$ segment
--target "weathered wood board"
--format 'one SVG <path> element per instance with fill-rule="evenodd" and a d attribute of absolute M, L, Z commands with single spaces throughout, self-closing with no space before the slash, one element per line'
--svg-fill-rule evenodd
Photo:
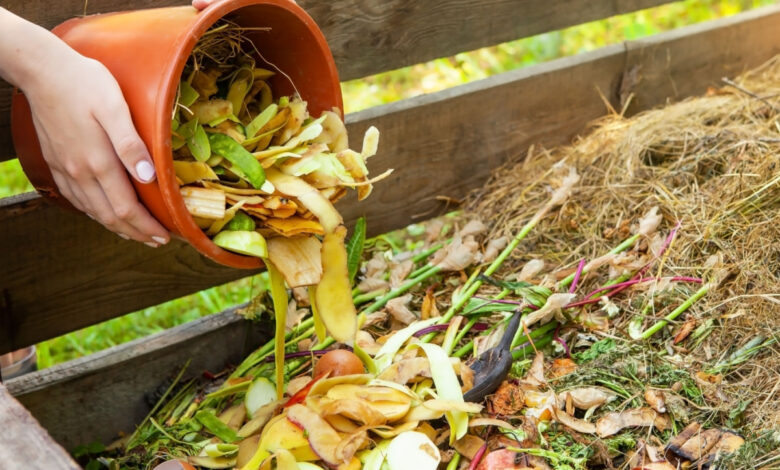
<path fill-rule="evenodd" d="M 200 376 L 206 370 L 216 374 L 228 365 L 236 365 L 268 338 L 269 324 L 245 321 L 232 309 L 225 312 L 207 317 L 79 359 L 10 380 L 7 384 L 9 390 L 28 409 L 59 443 L 70 451 L 77 445 L 100 440 L 107 443 L 116 437 L 118 431 L 132 432 L 151 409 L 147 396 L 156 390 L 165 387 L 187 362 L 191 361 L 183 378 Z M 0 438 L 4 431 L 0 426 Z"/>
<path fill-rule="evenodd" d="M 362 77 L 441 57 L 619 14 L 668 3 L 668 0 L 593 0 L 586 2 L 575 0 L 438 0 L 298 0 L 299 4 L 316 20 L 328 40 L 343 80 Z M 50 28 L 73 16 L 124 10 L 190 4 L 188 0 L 59 0 L 55 2 L 44 0 L 11 0 L 2 3 L 4 7 L 42 26 Z M 13 156 L 9 129 L 10 88 L 0 80 L 0 160 Z"/>
<path fill-rule="evenodd" d="M 732 76 L 780 53 L 775 31 L 780 30 L 780 6 L 772 6 L 726 19 L 698 25 L 650 38 L 510 72 L 455 88 L 348 115 L 349 132 L 358 137 L 371 124 L 381 129 L 380 154 L 368 162 L 374 175 L 393 167 L 396 173 L 376 187 L 370 199 L 358 205 L 352 197 L 339 205 L 348 221 L 367 214 L 371 233 L 376 234 L 405 226 L 419 216 L 431 216 L 444 207 L 435 197 L 442 195 L 459 198 L 484 183 L 491 170 L 509 159 L 521 157 L 530 144 L 556 145 L 569 142 L 590 121 L 606 112 L 598 89 L 616 105 L 624 73 L 638 67 L 632 112 L 704 91 L 725 75 Z M 87 219 L 47 205 L 34 196 L 0 204 L 0 257 L 4 266 L 0 274 L 0 352 L 4 352 L 248 274 L 214 265 L 180 242 L 155 250 L 123 241 Z"/>
<path fill-rule="evenodd" d="M 11 470 L 20 469 L 74 470 L 80 470 L 79 466 L 74 462 L 66 451 L 55 442 L 47 432 L 32 416 L 9 392 L 4 385 L 0 382 L 0 461 L 3 469 Z"/>

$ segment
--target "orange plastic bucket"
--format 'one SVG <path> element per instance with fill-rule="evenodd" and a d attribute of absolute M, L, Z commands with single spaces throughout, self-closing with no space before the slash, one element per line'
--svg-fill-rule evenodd
<path fill-rule="evenodd" d="M 248 269 L 262 267 L 260 259 L 230 253 L 215 245 L 195 223 L 186 208 L 180 194 L 172 163 L 171 136 L 171 118 L 178 85 L 186 61 L 199 38 L 218 20 L 225 17 L 241 26 L 271 29 L 247 31 L 247 35 L 264 59 L 285 73 L 308 104 L 309 112 L 316 117 L 323 111 L 343 107 L 337 69 L 324 36 L 310 16 L 292 0 L 224 0 L 200 12 L 188 6 L 130 11 L 72 19 L 56 27 L 53 32 L 81 54 L 100 61 L 113 73 L 125 96 L 137 129 L 152 155 L 158 178 L 147 185 L 133 180 L 140 199 L 156 218 L 173 233 L 185 239 L 202 254 L 223 265 Z M 68 204 L 59 194 L 41 151 L 32 120 L 29 105 L 23 95 L 16 92 L 12 104 L 12 132 L 17 155 L 27 176 L 40 193 L 62 204 Z M 289 80 L 278 73 L 270 83 L 277 96 L 292 94 L 294 90 Z"/>

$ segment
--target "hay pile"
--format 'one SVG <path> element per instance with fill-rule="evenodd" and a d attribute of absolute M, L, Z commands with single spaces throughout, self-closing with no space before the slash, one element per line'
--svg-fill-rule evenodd
<path fill-rule="evenodd" d="M 550 198 L 549 182 L 559 161 L 576 168 L 582 178 L 574 194 L 562 209 L 543 221 L 504 266 L 503 274 L 515 272 L 528 260 L 539 257 L 556 265 L 576 266 L 580 258 L 591 260 L 610 250 L 630 234 L 630 226 L 654 205 L 664 214 L 661 229 L 667 232 L 680 222 L 679 231 L 662 264 L 667 275 L 696 275 L 717 280 L 720 284 L 688 311 L 698 327 L 712 321 L 711 333 L 696 349 L 673 345 L 671 339 L 684 317 L 641 346 L 647 349 L 667 352 L 692 373 L 713 368 L 747 343 L 762 344 L 746 362 L 718 369 L 721 381 L 707 405 L 715 423 L 724 423 L 729 410 L 746 405 L 744 431 L 780 428 L 780 286 L 780 56 L 719 90 L 710 89 L 706 95 L 627 118 L 613 113 L 595 123 L 593 131 L 570 146 L 542 151 L 531 149 L 526 157 L 499 169 L 485 187 L 469 195 L 465 212 L 479 214 L 492 228 L 490 239 L 512 234 Z M 605 334 L 627 339 L 629 321 L 638 317 L 645 306 L 626 303 Z M 641 321 L 645 329 L 677 305 L 652 307 Z M 605 272 L 593 285 L 607 280 Z"/>

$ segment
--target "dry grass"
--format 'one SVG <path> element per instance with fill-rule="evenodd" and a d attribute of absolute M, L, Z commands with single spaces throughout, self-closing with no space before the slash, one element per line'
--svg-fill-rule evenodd
<path fill-rule="evenodd" d="M 568 147 L 540 151 L 531 149 L 525 158 L 502 167 L 483 188 L 469 196 L 467 210 L 481 215 L 492 227 L 492 236 L 511 235 L 549 199 L 551 177 L 555 177 L 557 161 L 574 166 L 583 177 L 574 195 L 561 210 L 543 221 L 504 268 L 513 273 L 527 260 L 538 257 L 557 265 L 575 266 L 580 258 L 592 259 L 604 253 L 629 236 L 632 225 L 653 206 L 659 206 L 664 218 L 661 229 L 667 232 L 680 221 L 681 227 L 662 267 L 665 275 L 697 275 L 722 281 L 689 311 L 699 324 L 713 318 L 715 328 L 701 346 L 691 350 L 672 345 L 668 332 L 656 334 L 653 346 L 673 353 L 691 372 L 706 370 L 757 336 L 780 339 L 780 56 L 735 80 L 734 84 L 695 98 L 628 118 L 612 114 L 594 123 L 592 132 Z M 710 405 L 722 411 L 749 399 L 746 429 L 780 428 L 780 346 L 776 343 L 761 349 L 753 359 L 724 371 L 723 381 Z M 638 314 L 639 305 L 622 305 L 623 311 L 610 327 L 623 337 L 629 319 Z M 643 319 L 645 328 L 669 311 L 660 308 Z"/>

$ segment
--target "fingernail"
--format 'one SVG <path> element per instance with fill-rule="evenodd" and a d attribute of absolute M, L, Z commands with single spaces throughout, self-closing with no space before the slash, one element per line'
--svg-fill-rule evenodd
<path fill-rule="evenodd" d="M 144 182 L 149 182 L 153 180 L 155 175 L 155 170 L 153 166 L 149 162 L 145 160 L 140 160 L 136 165 L 136 172 L 140 180 Z"/>
<path fill-rule="evenodd" d="M 165 245 L 167 242 L 167 240 L 165 238 L 156 236 L 153 236 L 152 239 L 156 242 L 161 245 Z"/>
<path fill-rule="evenodd" d="M 122 233 L 118 233 L 118 237 L 119 236 L 124 239 L 127 240 L 129 240 L 129 237 L 126 235 Z"/>
<path fill-rule="evenodd" d="M 91 215 L 87 213 L 84 214 L 87 215 L 90 219 L 95 220 L 95 218 Z"/>
<path fill-rule="evenodd" d="M 158 244 L 150 242 L 145 242 L 145 246 L 146 245 L 152 248 L 158 248 L 159 246 Z"/>

